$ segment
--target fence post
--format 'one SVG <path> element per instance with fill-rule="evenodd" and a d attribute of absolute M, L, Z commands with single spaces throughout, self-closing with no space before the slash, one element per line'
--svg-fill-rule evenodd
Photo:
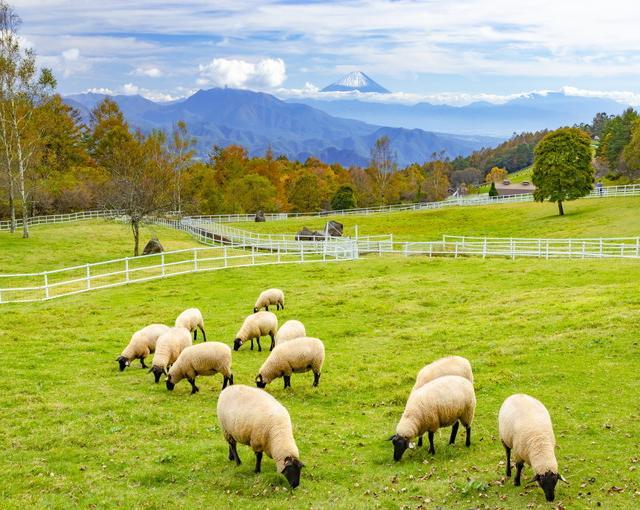
<path fill-rule="evenodd" d="M 198 250 L 196 249 L 194 249 L 194 260 L 193 258 L 194 266 L 194 272 L 197 272 L 198 270 Z"/>
<path fill-rule="evenodd" d="M 636 258 L 640 257 L 640 237 L 637 237 L 636 240 Z"/>
<path fill-rule="evenodd" d="M 409 243 L 405 242 L 404 247 L 404 256 L 407 257 L 408 257 L 408 244 Z"/>
<path fill-rule="evenodd" d="M 281 244 L 279 241 L 277 248 L 277 262 L 278 264 L 281 263 Z"/>
<path fill-rule="evenodd" d="M 304 246 L 301 242 L 300 244 L 300 248 L 301 262 L 304 262 Z"/>
<path fill-rule="evenodd" d="M 45 299 L 48 299 L 49 297 L 49 291 L 48 276 L 47 272 L 44 272 L 44 283 L 45 295 Z"/>
<path fill-rule="evenodd" d="M 165 276 L 165 256 L 163 252 L 161 255 L 161 262 L 162 276 Z"/>
<path fill-rule="evenodd" d="M 586 243 L 587 242 L 583 241 L 582 246 L 582 257 L 584 260 L 586 253 L 585 254 L 586 249 Z"/>
<path fill-rule="evenodd" d="M 604 239 L 600 238 L 599 246 L 600 250 L 600 258 L 604 257 L 603 256 L 603 240 Z"/>
<path fill-rule="evenodd" d="M 251 257 L 252 265 L 255 265 L 255 247 L 252 243 L 251 250 Z"/>
<path fill-rule="evenodd" d="M 125 281 L 128 282 L 130 281 L 129 272 L 129 257 L 125 257 Z"/>
<path fill-rule="evenodd" d="M 91 289 L 91 279 L 90 268 L 89 264 L 86 264 L 86 283 L 87 281 L 86 287 L 88 290 Z"/>
<path fill-rule="evenodd" d="M 569 259 L 573 258 L 572 257 L 572 239 L 569 239 Z"/>
<path fill-rule="evenodd" d="M 485 237 L 483 241 L 483 259 L 486 258 L 487 252 L 487 238 Z"/>
<path fill-rule="evenodd" d="M 454 258 L 457 258 L 458 256 L 458 241 L 455 241 L 455 254 Z"/>

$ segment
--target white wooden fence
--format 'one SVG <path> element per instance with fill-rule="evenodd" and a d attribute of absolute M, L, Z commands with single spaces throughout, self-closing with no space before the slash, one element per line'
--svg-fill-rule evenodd
<path fill-rule="evenodd" d="M 47 215 L 35 216 L 28 218 L 27 223 L 29 226 L 42 224 L 61 223 L 82 220 L 102 218 L 113 218 L 122 215 L 122 211 L 114 210 L 97 210 L 93 211 L 84 211 L 65 214 Z M 10 230 L 10 220 L 0 221 L 0 231 L 6 231 Z M 16 228 L 22 228 L 23 223 L 22 219 L 16 219 Z"/>
<path fill-rule="evenodd" d="M 327 243 L 316 249 L 310 251 L 305 245 L 297 253 L 284 241 L 273 245 L 269 251 L 261 251 L 252 246 L 194 248 L 132 258 L 125 258 L 35 273 L 0 275 L 0 303 L 41 301 L 84 292 L 190 273 L 219 270 L 225 268 L 298 263 L 323 262 L 358 259 L 358 250 L 355 242 Z"/>

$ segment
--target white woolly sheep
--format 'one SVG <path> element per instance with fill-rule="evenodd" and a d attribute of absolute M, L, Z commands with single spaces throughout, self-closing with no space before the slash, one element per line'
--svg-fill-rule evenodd
<path fill-rule="evenodd" d="M 413 388 L 414 390 L 439 377 L 447 375 L 457 375 L 466 378 L 473 384 L 473 375 L 470 362 L 466 358 L 459 356 L 447 356 L 439 359 L 423 367 L 419 372 L 416 378 L 416 382 Z"/>
<path fill-rule="evenodd" d="M 186 377 L 192 387 L 192 395 L 200 390 L 195 383 L 196 376 L 200 375 L 204 376 L 219 373 L 223 374 L 223 390 L 228 384 L 233 384 L 233 375 L 231 371 L 231 349 L 225 344 L 218 342 L 209 342 L 190 346 L 185 348 L 171 367 L 168 373 L 166 381 L 166 386 L 168 390 L 173 390 L 176 384 Z"/>
<path fill-rule="evenodd" d="M 276 305 L 276 310 L 284 309 L 284 293 L 281 289 L 272 288 L 266 290 L 261 293 L 255 304 L 254 309 L 254 313 L 258 312 L 263 306 L 267 312 L 270 305 Z"/>
<path fill-rule="evenodd" d="M 285 476 L 293 489 L 299 485 L 301 468 L 305 465 L 299 460 L 299 452 L 293 436 L 291 420 L 287 409 L 272 396 L 264 391 L 244 385 L 233 385 L 223 390 L 218 398 L 217 414 L 222 432 L 229 445 L 228 460 L 235 460 L 237 466 L 241 464 L 236 445 L 238 443 L 250 445 L 256 456 L 255 472 L 260 473 L 263 452 L 275 461 L 277 470 Z"/>
<path fill-rule="evenodd" d="M 271 312 L 261 311 L 254 314 L 247 316 L 243 323 L 234 340 L 234 350 L 238 350 L 244 342 L 251 340 L 251 350 L 253 350 L 253 340 L 257 339 L 258 350 L 261 351 L 260 337 L 268 335 L 271 337 L 271 345 L 270 350 L 273 350 L 275 343 L 275 336 L 278 330 L 278 321 L 276 315 Z"/>
<path fill-rule="evenodd" d="M 279 328 L 277 333 L 275 337 L 275 342 L 276 346 L 281 343 L 297 338 L 304 337 L 306 336 L 306 331 L 304 325 L 300 321 L 296 320 L 288 320 Z"/>
<path fill-rule="evenodd" d="M 526 394 L 514 394 L 506 399 L 500 409 L 498 419 L 500 437 L 506 452 L 506 476 L 511 477 L 511 453 L 513 452 L 516 467 L 515 486 L 521 486 L 521 473 L 525 463 L 529 464 L 536 474 L 529 483 L 536 483 L 543 489 L 547 501 L 553 501 L 555 497 L 555 488 L 558 480 L 566 481 L 559 472 L 554 450 L 555 446 L 555 438 L 550 416 L 544 405 L 536 399 Z"/>
<path fill-rule="evenodd" d="M 134 359 L 139 359 L 141 363 L 142 368 L 148 368 L 145 362 L 145 357 L 155 352 L 156 344 L 158 337 L 170 329 L 168 326 L 161 324 L 152 324 L 135 332 L 132 336 L 128 344 L 117 359 L 120 371 L 124 371 Z"/>
<path fill-rule="evenodd" d="M 176 318 L 175 325 L 177 327 L 184 327 L 193 333 L 193 341 L 197 341 L 197 329 L 199 329 L 202 333 L 204 341 L 206 342 L 206 334 L 204 328 L 204 322 L 202 314 L 198 308 L 190 308 L 185 310 Z"/>
<path fill-rule="evenodd" d="M 465 378 L 458 376 L 442 376 L 431 381 L 411 392 L 403 414 L 396 428 L 396 433 L 388 439 L 394 442 L 394 460 L 399 461 L 407 448 L 413 446 L 411 440 L 428 431 L 429 445 L 429 453 L 436 454 L 433 442 L 434 434 L 439 428 L 452 426 L 452 430 L 449 444 L 454 444 L 460 421 L 466 429 L 466 447 L 470 446 L 471 426 L 475 414 L 476 400 L 473 385 Z"/>
<path fill-rule="evenodd" d="M 324 343 L 318 338 L 302 337 L 276 346 L 262 365 L 256 377 L 256 383 L 259 388 L 263 388 L 277 377 L 284 377 L 284 389 L 291 386 L 290 380 L 292 373 L 300 373 L 312 370 L 314 374 L 313 387 L 318 386 L 325 355 Z"/>
<path fill-rule="evenodd" d="M 173 327 L 167 332 L 161 335 L 158 339 L 156 345 L 156 349 L 151 368 L 148 372 L 153 372 L 155 383 L 158 383 L 162 374 L 166 374 L 168 369 L 177 359 L 182 351 L 187 347 L 192 345 L 191 335 L 188 329 L 181 327 Z"/>

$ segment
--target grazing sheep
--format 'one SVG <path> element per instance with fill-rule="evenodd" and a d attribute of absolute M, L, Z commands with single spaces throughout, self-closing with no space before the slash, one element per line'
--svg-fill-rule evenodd
<path fill-rule="evenodd" d="M 506 399 L 500 409 L 498 419 L 500 438 L 505 448 L 506 454 L 506 476 L 511 477 L 511 452 L 513 451 L 516 469 L 514 485 L 521 486 L 521 473 L 525 462 L 529 464 L 536 473 L 530 483 L 536 483 L 543 489 L 547 501 L 553 501 L 555 497 L 555 488 L 558 480 L 566 481 L 558 471 L 558 466 L 554 451 L 555 445 L 555 439 L 550 415 L 544 405 L 536 399 L 526 394 L 514 394 Z"/>
<path fill-rule="evenodd" d="M 214 375 L 219 372 L 224 376 L 222 390 L 229 384 L 233 384 L 233 375 L 231 371 L 231 349 L 225 344 L 218 342 L 210 342 L 190 346 L 185 348 L 171 367 L 167 375 L 166 386 L 168 390 L 173 390 L 176 384 L 184 378 L 188 380 L 192 387 L 192 394 L 198 392 L 199 388 L 195 384 L 195 378 L 199 375 Z"/>
<path fill-rule="evenodd" d="M 199 309 L 195 308 L 190 308 L 185 310 L 176 318 L 175 325 L 177 327 L 184 327 L 193 333 L 193 341 L 197 341 L 197 329 L 201 330 L 203 337 L 205 343 L 206 341 L 206 334 L 205 334 L 203 317 Z"/>
<path fill-rule="evenodd" d="M 255 304 L 254 309 L 254 313 L 258 312 L 263 306 L 267 312 L 270 305 L 276 305 L 276 310 L 284 309 L 284 293 L 281 289 L 272 288 L 266 290 L 261 293 Z"/>
<path fill-rule="evenodd" d="M 182 351 L 187 347 L 192 345 L 191 335 L 188 329 L 181 327 L 174 327 L 159 337 L 156 344 L 156 349 L 153 360 L 151 369 L 148 371 L 154 373 L 155 383 L 158 383 L 162 374 L 166 374 L 168 369 L 177 359 Z"/>
<path fill-rule="evenodd" d="M 291 340 L 295 338 L 306 337 L 306 331 L 304 325 L 300 321 L 294 320 L 289 320 L 284 323 L 279 329 L 275 337 L 275 342 L 276 346 L 281 343 Z"/>
<path fill-rule="evenodd" d="M 314 376 L 313 387 L 318 386 L 325 355 L 325 349 L 322 341 L 316 338 L 302 337 L 276 346 L 262 365 L 256 377 L 256 383 L 259 388 L 263 388 L 277 377 L 284 377 L 284 388 L 290 387 L 291 374 L 305 372 L 312 369 Z"/>
<path fill-rule="evenodd" d="M 420 370 L 416 378 L 416 382 L 413 388 L 415 390 L 434 379 L 446 375 L 457 375 L 467 379 L 473 384 L 473 375 L 470 362 L 467 359 L 460 356 L 449 356 L 437 360 L 427 365 Z M 421 435 L 418 440 L 418 447 L 422 447 L 423 443 L 423 438 Z"/>
<path fill-rule="evenodd" d="M 434 433 L 440 428 L 452 426 L 452 430 L 449 444 L 454 444 L 460 421 L 466 429 L 466 447 L 470 446 L 471 426 L 475 412 L 476 400 L 473 385 L 465 378 L 458 376 L 442 376 L 411 392 L 403 414 L 396 428 L 396 433 L 389 438 L 394 444 L 394 460 L 399 461 L 407 448 L 413 447 L 411 440 L 428 431 L 429 445 L 429 453 L 436 454 L 433 442 Z"/>
<path fill-rule="evenodd" d="M 238 466 L 241 462 L 236 447 L 237 443 L 250 445 L 256 456 L 255 472 L 260 473 L 263 452 L 275 461 L 277 470 L 285 476 L 293 489 L 299 485 L 301 468 L 305 465 L 299 460 L 299 452 L 293 436 L 291 420 L 288 411 L 274 397 L 262 390 L 243 385 L 236 385 L 228 387 L 220 393 L 217 406 L 217 414 L 222 432 L 229 445 L 229 460 L 234 460 Z"/>
<path fill-rule="evenodd" d="M 124 371 L 134 359 L 139 359 L 141 363 L 142 368 L 148 368 L 145 362 L 145 357 L 155 352 L 156 344 L 158 337 L 170 329 L 168 326 L 161 324 L 151 324 L 133 334 L 128 345 L 117 359 L 120 371 Z"/>
<path fill-rule="evenodd" d="M 270 350 L 273 350 L 275 343 L 275 336 L 278 330 L 278 321 L 276 315 L 270 312 L 261 311 L 254 314 L 247 316 L 243 323 L 234 340 L 234 350 L 238 350 L 243 343 L 250 340 L 251 342 L 251 350 L 253 350 L 253 340 L 257 340 L 258 349 L 261 353 L 260 337 L 268 335 L 271 337 L 271 345 Z"/>

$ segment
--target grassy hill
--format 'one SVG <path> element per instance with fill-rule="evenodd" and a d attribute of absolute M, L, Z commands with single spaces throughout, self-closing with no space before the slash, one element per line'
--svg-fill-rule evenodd
<path fill-rule="evenodd" d="M 637 290 L 640 268 L 636 261 L 440 259 L 371 256 L 352 262 L 245 268 L 183 276 L 31 304 L 0 305 L 0 348 L 5 360 L 0 387 L 0 443 L 5 448 L 0 463 L 2 508 L 73 508 L 364 508 L 550 508 L 538 487 L 515 487 L 504 476 L 504 452 L 497 435 L 497 412 L 504 398 L 515 392 L 528 392 L 545 402 L 554 420 L 559 467 L 571 486 L 558 485 L 556 501 L 566 508 L 635 508 L 640 488 L 637 467 L 637 371 L 640 301 Z M 229 344 L 260 290 L 274 285 L 287 293 L 287 308 L 277 313 L 281 322 L 294 318 L 304 321 L 308 333 L 325 341 L 327 358 L 319 388 L 311 388 L 311 374 L 294 374 L 291 389 L 284 391 L 280 379 L 266 388 L 289 409 L 304 464 L 300 488 L 292 492 L 266 456 L 260 476 L 253 473 L 253 455 L 245 445 L 237 447 L 244 464 L 237 468 L 227 460 L 227 447 L 217 424 L 215 408 L 222 381 L 220 376 L 198 378 L 201 393 L 191 396 L 185 380 L 170 393 L 137 364 L 120 374 L 115 361 L 133 331 L 151 322 L 171 323 L 182 309 L 195 305 L 203 311 L 208 339 Z M 389 443 L 418 370 L 429 361 L 451 353 L 469 357 L 474 367 L 478 404 L 470 448 L 463 447 L 463 432 L 455 446 L 447 445 L 449 429 L 437 432 L 435 457 L 424 448 L 408 451 L 401 462 L 394 464 Z M 435 236 L 441 229 L 481 230 L 488 218 L 502 218 L 506 211 L 499 207 L 368 217 L 365 231 L 396 232 L 398 236 Z M 601 232 L 615 236 L 633 230 L 633 202 L 614 201 L 632 225 L 589 210 L 594 200 L 572 203 L 568 220 L 539 216 L 538 232 Z M 33 243 L 50 232 L 48 258 L 68 263 L 77 259 L 82 240 L 70 242 L 81 223 L 34 229 Z M 232 359 L 236 383 L 251 385 L 268 352 L 251 351 L 245 345 Z M 109 230 L 103 250 L 87 250 L 84 254 L 110 256 L 130 250 L 129 231 L 106 224 L 88 226 L 95 237 Z M 23 269 L 44 265 L 17 242 L 1 252 L 24 258 Z M 489 232 L 504 232 L 506 221 L 490 221 Z M 464 215 L 479 211 L 476 227 L 464 216 L 450 217 L 456 211 Z M 191 243 L 177 233 L 173 243 Z M 514 225 L 522 224 L 508 205 Z M 523 477 L 528 481 L 533 473 L 526 467 Z M 160 233 L 161 240 L 171 239 L 169 231 Z"/>
<path fill-rule="evenodd" d="M 248 222 L 235 224 L 238 228 L 267 233 L 295 233 L 304 226 L 321 231 L 328 219 L 334 219 L 344 224 L 347 235 L 353 235 L 357 224 L 361 235 L 393 233 L 396 240 L 423 241 L 439 239 L 443 234 L 481 236 L 512 237 L 611 237 L 640 235 L 640 197 L 605 199 L 585 199 L 566 203 L 565 208 L 566 215 L 562 217 L 557 216 L 557 205 L 548 203 L 527 203 L 484 206 L 461 207 L 439 210 L 400 212 L 362 216 L 332 216 L 320 218 L 297 218 L 288 220 L 259 223 Z"/>

